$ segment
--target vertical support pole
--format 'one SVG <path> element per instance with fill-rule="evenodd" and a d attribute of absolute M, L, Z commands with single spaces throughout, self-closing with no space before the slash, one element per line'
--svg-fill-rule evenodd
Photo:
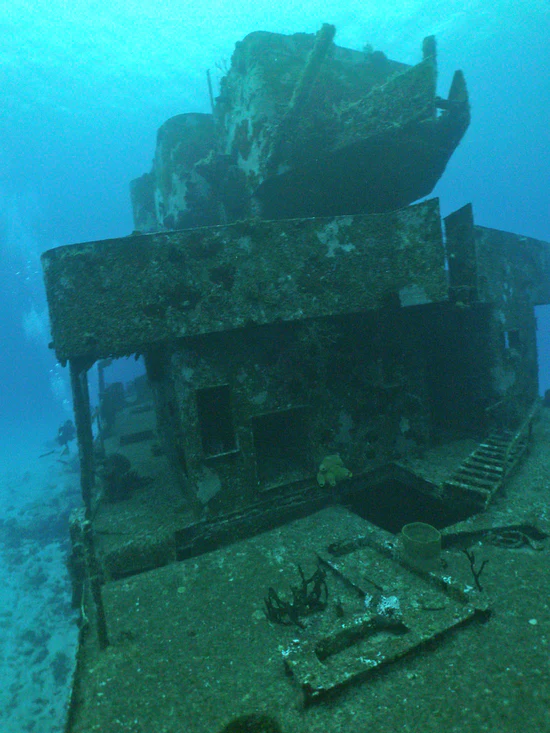
<path fill-rule="evenodd" d="M 87 371 L 92 365 L 88 359 L 71 359 L 70 364 L 70 370 L 73 404 L 79 449 L 82 494 L 85 510 L 85 516 L 82 526 L 87 576 L 95 609 L 97 637 L 100 649 L 105 649 L 109 644 L 105 611 L 101 593 L 102 578 L 100 566 L 96 557 L 91 519 L 93 508 L 92 504 L 95 479 L 93 437 Z"/>
<path fill-rule="evenodd" d="M 92 496 L 95 478 L 94 468 L 93 438 L 87 374 L 87 364 L 80 359 L 72 359 L 70 363 L 70 371 L 73 405 L 79 450 L 82 495 L 86 511 L 86 517 L 90 520 L 92 509 Z"/>
<path fill-rule="evenodd" d="M 210 69 L 207 69 L 206 72 L 207 81 L 210 103 L 211 103 L 211 107 L 212 113 L 214 113 L 215 105 L 211 78 Z"/>
<path fill-rule="evenodd" d="M 112 359 L 97 361 L 98 385 L 98 397 L 99 403 L 96 415 L 96 420 L 98 431 L 98 435 L 99 445 L 101 453 L 101 457 L 104 458 L 106 453 L 104 439 L 103 416 L 102 408 L 105 394 L 105 368 L 109 366 L 112 362 Z"/>
<path fill-rule="evenodd" d="M 100 403 L 105 391 L 105 378 L 104 371 L 106 367 L 111 363 L 111 360 L 102 360 L 97 363 L 98 379 L 98 390 Z"/>
<path fill-rule="evenodd" d="M 105 649 L 109 644 L 106 618 L 101 589 L 102 583 L 102 575 L 95 551 L 93 531 L 91 521 L 85 520 L 83 524 L 83 533 L 89 582 L 92 596 L 95 607 L 97 636 L 100 649 Z"/>

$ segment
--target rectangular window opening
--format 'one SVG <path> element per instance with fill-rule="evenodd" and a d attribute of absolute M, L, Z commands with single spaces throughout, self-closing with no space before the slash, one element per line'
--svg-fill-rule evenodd
<path fill-rule="evenodd" d="M 198 389 L 196 393 L 199 427 L 203 451 L 206 456 L 214 456 L 236 451 L 237 446 L 231 407 L 230 390 L 228 385 Z"/>
<path fill-rule="evenodd" d="M 307 410 L 304 406 L 256 416 L 252 420 L 254 442 L 258 479 L 263 488 L 268 488 L 305 478 L 312 473 L 312 467 L 309 444 Z"/>
<path fill-rule="evenodd" d="M 521 340 L 520 333 L 518 329 L 514 329 L 512 330 L 504 331 L 503 336 L 504 346 L 505 350 L 513 349 L 514 350 L 519 351 L 521 347 Z"/>

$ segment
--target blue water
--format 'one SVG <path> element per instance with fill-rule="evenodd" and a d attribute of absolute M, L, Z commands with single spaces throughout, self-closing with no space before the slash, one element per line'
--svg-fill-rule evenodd
<path fill-rule="evenodd" d="M 441 96 L 446 96 L 454 69 L 463 69 L 472 103 L 472 124 L 434 193 L 440 196 L 443 215 L 471 201 L 477 223 L 550 241 L 550 82 L 550 5 L 547 0 L 450 1 L 418 0 L 364 2 L 340 0 L 281 0 L 276 5 L 258 0 L 205 0 L 192 6 L 177 0 L 127 0 L 98 3 L 87 0 L 0 0 L 0 12 L 0 440 L 0 473 L 2 484 L 0 518 L 6 510 L 7 485 L 21 486 L 22 476 L 31 473 L 22 500 L 36 500 L 44 489 L 39 455 L 71 410 L 67 375 L 48 348 L 48 321 L 39 260 L 40 252 L 61 244 L 127 235 L 132 229 L 128 182 L 150 168 L 157 128 L 171 115 L 192 111 L 210 111 L 205 72 L 210 67 L 216 84 L 237 40 L 257 29 L 287 33 L 318 30 L 324 21 L 336 24 L 338 45 L 363 48 L 367 42 L 396 60 L 418 62 L 423 36 L 435 33 L 438 40 Z M 550 317 L 540 311 L 541 388 L 550 387 Z"/>

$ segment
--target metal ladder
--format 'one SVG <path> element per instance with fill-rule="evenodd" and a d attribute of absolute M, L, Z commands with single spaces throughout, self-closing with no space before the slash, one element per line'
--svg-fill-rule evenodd
<path fill-rule="evenodd" d="M 494 430 L 487 437 L 464 461 L 453 475 L 442 484 L 443 496 L 451 500 L 465 502 L 478 510 L 485 510 L 494 496 L 502 486 L 508 476 L 524 457 L 530 441 L 532 423 L 541 405 L 538 400 L 533 406 L 518 430 Z"/>

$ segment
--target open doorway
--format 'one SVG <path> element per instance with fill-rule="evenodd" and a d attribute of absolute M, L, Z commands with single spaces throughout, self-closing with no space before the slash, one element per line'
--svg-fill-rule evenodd
<path fill-rule="evenodd" d="M 134 411 L 152 411 L 153 407 L 149 384 L 146 374 L 144 362 L 142 358 L 131 357 L 116 359 L 111 358 L 98 361 L 94 370 L 91 393 L 92 403 L 96 401 L 97 407 L 96 413 L 102 438 L 110 437 L 117 423 L 122 419 L 122 415 L 129 407 Z"/>

